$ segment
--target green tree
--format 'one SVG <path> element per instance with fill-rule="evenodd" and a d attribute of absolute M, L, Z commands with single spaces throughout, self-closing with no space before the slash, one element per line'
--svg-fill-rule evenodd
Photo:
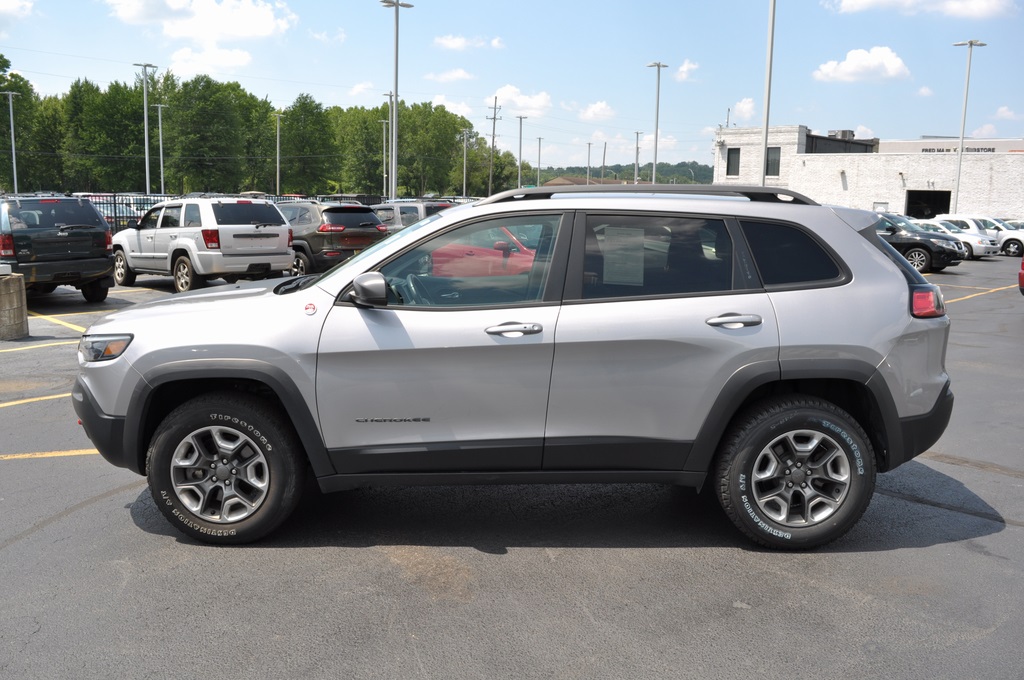
<path fill-rule="evenodd" d="M 62 99 L 65 119 L 65 132 L 62 144 L 62 152 L 64 164 L 66 188 L 82 191 L 99 191 L 98 170 L 101 163 L 95 152 L 99 145 L 100 123 L 98 111 L 103 94 L 99 87 L 90 81 L 81 79 L 74 82 Z"/>
<path fill-rule="evenodd" d="M 243 134 L 244 120 L 240 103 L 241 88 L 237 83 L 221 84 L 203 74 L 183 83 L 173 94 L 165 119 L 165 144 L 171 152 L 165 155 L 165 175 L 170 181 L 171 191 L 190 192 L 233 192 L 239 190 L 244 174 L 242 155 L 245 147 Z"/>
<path fill-rule="evenodd" d="M 14 185 L 14 165 L 16 160 L 18 167 L 18 189 L 22 191 L 31 190 L 33 171 L 36 159 L 28 152 L 32 145 L 32 123 L 37 103 L 37 97 L 31 83 L 19 74 L 9 73 L 10 61 L 0 54 L 0 91 L 15 93 L 11 95 L 0 96 L 4 111 L 0 118 L 0 134 L 3 140 L 11 140 L 12 109 L 15 135 L 14 154 L 13 160 L 11 146 L 0 141 L 0 146 L 3 150 L 0 157 L 7 161 L 0 163 L 0 184 L 12 190 Z"/>
<path fill-rule="evenodd" d="M 281 171 L 282 193 L 303 193 L 309 195 L 327 193 L 338 185 L 340 170 L 338 147 L 333 135 L 324 133 L 331 129 L 330 120 L 323 106 L 307 94 L 303 93 L 284 112 L 281 128 Z"/>

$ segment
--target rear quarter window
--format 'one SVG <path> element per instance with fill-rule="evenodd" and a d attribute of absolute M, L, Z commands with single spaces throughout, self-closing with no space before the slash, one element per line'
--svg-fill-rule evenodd
<path fill-rule="evenodd" d="M 792 225 L 748 220 L 741 220 L 741 227 L 763 283 L 766 287 L 801 284 L 831 283 L 843 280 L 843 271 L 827 250 L 810 234 Z"/>

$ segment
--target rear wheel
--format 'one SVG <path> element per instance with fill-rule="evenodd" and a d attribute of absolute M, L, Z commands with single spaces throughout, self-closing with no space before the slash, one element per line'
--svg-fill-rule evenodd
<path fill-rule="evenodd" d="M 929 272 L 931 265 L 931 255 L 925 250 L 921 248 L 912 248 L 905 253 L 905 258 L 918 272 Z"/>
<path fill-rule="evenodd" d="M 81 289 L 83 296 L 87 302 L 96 303 L 104 301 L 108 297 L 109 288 L 102 285 L 102 281 L 93 281 L 82 286 Z"/>
<path fill-rule="evenodd" d="M 117 285 L 129 287 L 134 285 L 136 281 L 136 275 L 130 268 L 123 250 L 117 250 L 114 255 L 114 280 Z"/>
<path fill-rule="evenodd" d="M 972 246 L 968 243 L 964 243 L 966 253 L 965 254 L 965 259 L 971 260 L 976 258 Z"/>
<path fill-rule="evenodd" d="M 263 537 L 279 526 L 297 506 L 303 488 L 306 464 L 295 432 L 277 410 L 264 401 L 250 395 L 222 392 L 196 397 L 173 410 L 158 426 L 147 454 L 147 473 L 151 494 L 163 514 L 182 533 L 204 542 L 226 544 L 251 542 Z"/>
<path fill-rule="evenodd" d="M 204 282 L 201 276 L 196 273 L 192 264 L 187 256 L 181 256 L 175 261 L 173 272 L 174 284 L 176 292 L 185 292 L 199 288 L 203 286 Z"/>
<path fill-rule="evenodd" d="M 802 549 L 823 545 L 844 535 L 866 511 L 874 490 L 876 470 L 872 447 L 861 426 L 847 413 L 832 403 L 814 397 L 795 395 L 763 401 L 739 416 L 723 440 L 716 465 L 719 500 L 727 515 L 740 530 L 754 541 L 769 548 Z"/>

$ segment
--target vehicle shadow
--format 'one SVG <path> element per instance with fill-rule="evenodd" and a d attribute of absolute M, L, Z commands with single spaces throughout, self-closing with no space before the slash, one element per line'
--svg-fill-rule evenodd
<path fill-rule="evenodd" d="M 632 548 L 729 547 L 752 551 L 761 550 L 735 530 L 711 492 L 699 494 L 692 489 L 650 484 L 468 486 L 377 488 L 321 495 L 312 482 L 295 512 L 274 534 L 250 547 L 362 547 L 404 545 L 435 547 L 465 546 L 498 556 L 515 547 Z M 1006 525 L 999 513 L 957 481 L 920 463 L 910 462 L 889 475 L 880 476 L 878 490 L 867 513 L 847 536 L 816 551 L 833 553 L 886 551 L 965 541 L 1000 532 Z M 162 518 L 147 489 L 130 508 L 133 520 L 143 530 L 191 543 Z"/>

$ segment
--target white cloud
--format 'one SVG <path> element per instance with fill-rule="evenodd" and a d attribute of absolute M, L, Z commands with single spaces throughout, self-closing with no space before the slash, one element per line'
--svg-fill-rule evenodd
<path fill-rule="evenodd" d="M 534 95 L 523 94 L 516 86 L 506 85 L 496 91 L 495 95 L 500 106 L 513 109 L 516 115 L 524 115 L 530 117 L 539 117 L 544 115 L 552 106 L 551 96 L 544 91 Z M 483 99 L 484 105 L 490 110 L 493 105 L 494 96 Z"/>
<path fill-rule="evenodd" d="M 32 13 L 33 5 L 33 0 L 0 0 L 0 37 L 8 37 L 7 29 L 14 25 L 17 20 L 28 17 Z"/>
<path fill-rule="evenodd" d="M 347 35 L 344 30 L 339 29 L 332 38 L 327 31 L 315 32 L 309 29 L 308 34 L 315 40 L 326 44 L 331 43 L 336 43 L 340 44 L 345 42 Z"/>
<path fill-rule="evenodd" d="M 448 100 L 445 95 L 436 95 L 432 101 L 434 107 L 442 106 L 450 112 L 467 118 L 471 117 L 473 112 L 470 106 L 463 102 L 453 102 Z"/>
<path fill-rule="evenodd" d="M 933 91 L 927 86 L 922 86 L 917 92 L 918 96 L 925 97 L 929 97 L 933 95 Z"/>
<path fill-rule="evenodd" d="M 221 47 L 224 43 L 243 42 L 248 49 L 255 40 L 284 33 L 298 23 L 298 16 L 281 0 L 104 0 L 114 17 L 123 22 L 134 25 L 158 25 L 165 36 L 194 45 L 181 48 L 172 54 L 170 68 L 180 75 L 232 70 L 251 63 L 251 55 L 246 49 Z M 325 34 L 312 34 L 315 39 L 328 38 Z M 344 32 L 339 32 L 338 39 L 344 40 Z"/>
<path fill-rule="evenodd" d="M 675 80 L 681 82 L 690 80 L 690 78 L 694 71 L 699 68 L 698 64 L 686 59 L 682 65 L 677 70 L 674 76 Z"/>
<path fill-rule="evenodd" d="M 752 98 L 744 98 L 733 106 L 732 112 L 735 120 L 744 121 L 752 119 L 755 114 L 755 110 L 754 103 Z"/>
<path fill-rule="evenodd" d="M 821 4 L 841 13 L 853 13 L 877 9 L 882 10 L 893 9 L 909 15 L 921 13 L 936 13 L 953 17 L 973 19 L 987 19 L 999 16 L 1014 14 L 1017 10 L 1014 0 L 826 0 Z"/>
<path fill-rule="evenodd" d="M 861 125 L 860 125 L 855 128 L 854 133 L 856 139 L 872 139 L 876 136 L 871 129 Z"/>
<path fill-rule="evenodd" d="M 971 133 L 971 137 L 978 138 L 992 138 L 997 136 L 997 128 L 992 124 L 985 124 Z"/>
<path fill-rule="evenodd" d="M 459 68 L 438 74 L 430 73 L 424 76 L 425 79 L 443 83 L 474 79 L 474 76 L 463 69 Z"/>
<path fill-rule="evenodd" d="M 910 72 L 900 57 L 888 47 L 875 47 L 869 50 L 857 49 L 848 52 L 843 62 L 831 61 L 821 65 L 812 75 L 816 80 L 828 82 L 853 82 L 866 80 L 900 78 L 909 77 Z"/>
<path fill-rule="evenodd" d="M 580 120 L 587 121 L 602 121 L 611 119 L 615 117 L 615 111 L 604 101 L 599 101 L 589 105 L 582 110 L 579 115 Z"/>
<path fill-rule="evenodd" d="M 434 38 L 434 44 L 439 47 L 450 50 L 461 51 L 473 48 L 479 48 L 489 46 L 496 49 L 500 49 L 504 47 L 502 39 L 498 37 L 488 40 L 479 37 L 469 38 L 463 36 L 447 35 Z"/>
<path fill-rule="evenodd" d="M 1000 106 L 994 115 L 994 118 L 998 120 L 1021 120 L 1024 116 L 1014 113 L 1008 106 Z"/>
<path fill-rule="evenodd" d="M 373 89 L 373 83 L 369 81 L 365 81 L 355 85 L 348 90 L 348 94 L 351 96 L 355 96 L 367 91 Z"/>

